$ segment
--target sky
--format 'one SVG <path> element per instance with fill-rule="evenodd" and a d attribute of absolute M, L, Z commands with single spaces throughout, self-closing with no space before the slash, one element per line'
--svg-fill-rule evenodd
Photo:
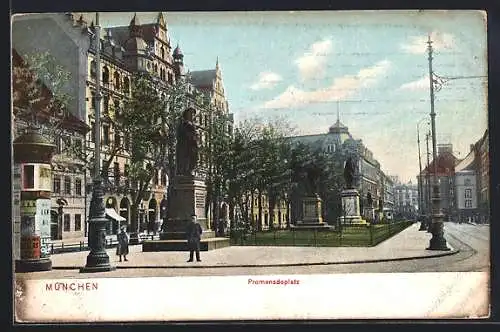
<path fill-rule="evenodd" d="M 185 66 L 190 70 L 214 69 L 218 57 L 230 109 L 237 121 L 254 117 L 266 119 L 285 117 L 299 135 L 325 133 L 336 120 L 338 108 L 341 122 L 345 124 L 354 138 L 361 139 L 367 148 L 371 150 L 386 174 L 399 176 L 402 182 L 416 182 L 419 167 L 418 160 L 417 127 L 419 122 L 422 158 L 425 162 L 425 134 L 429 129 L 430 99 L 429 66 L 426 41 L 430 35 L 433 42 L 433 72 L 441 77 L 450 78 L 435 95 L 435 103 L 437 143 L 451 143 L 456 157 L 463 158 L 469 153 L 471 144 L 480 139 L 487 127 L 487 60 L 486 13 L 475 11 L 312 11 L 304 12 L 164 12 L 173 48 L 179 44 L 185 56 Z M 103 27 L 128 24 L 135 13 L 100 13 L 100 22 Z M 137 13 L 141 24 L 154 22 L 157 13 Z"/>

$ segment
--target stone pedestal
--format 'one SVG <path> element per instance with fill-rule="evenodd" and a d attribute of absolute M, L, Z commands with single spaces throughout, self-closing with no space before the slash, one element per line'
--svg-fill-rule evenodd
<path fill-rule="evenodd" d="M 360 213 L 359 194 L 356 189 L 347 189 L 342 191 L 341 195 L 342 203 L 342 215 L 340 218 L 341 224 L 362 224 L 367 223 L 361 217 Z"/>
<path fill-rule="evenodd" d="M 197 219 L 203 230 L 202 238 L 215 237 L 214 232 L 207 229 L 207 219 L 205 214 L 206 190 L 206 186 L 203 179 L 193 176 L 178 176 L 173 179 L 173 188 L 170 206 L 170 217 L 166 222 L 165 232 L 160 234 L 160 240 L 171 240 L 176 239 L 185 241 L 187 224 L 191 221 L 191 216 L 196 213 Z"/>
<path fill-rule="evenodd" d="M 302 200 L 302 213 L 303 219 L 297 222 L 297 224 L 323 224 L 322 211 L 322 201 L 320 197 L 316 195 L 317 196 L 305 197 Z"/>
<path fill-rule="evenodd" d="M 317 195 L 311 196 L 302 198 L 302 220 L 298 220 L 292 228 L 303 229 L 308 229 L 329 228 L 328 224 L 323 222 L 322 213 L 322 199 Z"/>

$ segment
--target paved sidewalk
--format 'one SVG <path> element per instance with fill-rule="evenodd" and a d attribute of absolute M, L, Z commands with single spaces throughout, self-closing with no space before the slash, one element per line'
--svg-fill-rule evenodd
<path fill-rule="evenodd" d="M 374 247 L 361 248 L 357 247 L 283 247 L 233 246 L 201 253 L 202 262 L 187 263 L 188 252 L 142 252 L 142 245 L 130 246 L 130 253 L 127 262 L 119 262 L 114 249 L 107 249 L 111 261 L 118 269 L 129 268 L 182 268 L 249 267 L 292 266 L 367 263 L 437 257 L 456 254 L 459 250 L 441 251 L 434 251 L 426 250 L 432 234 L 418 230 L 420 224 L 416 223 L 389 239 Z M 85 265 L 88 251 L 76 252 L 52 255 L 53 269 L 77 269 Z"/>

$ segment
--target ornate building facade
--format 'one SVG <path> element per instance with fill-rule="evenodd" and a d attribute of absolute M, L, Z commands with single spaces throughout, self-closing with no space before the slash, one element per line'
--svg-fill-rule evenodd
<path fill-rule="evenodd" d="M 100 43 L 100 89 L 102 96 L 100 108 L 102 117 L 101 126 L 101 163 L 106 181 L 105 205 L 110 224 L 108 229 L 109 233 L 117 233 L 119 222 L 131 224 L 132 213 L 131 209 L 132 197 L 128 190 L 116 190 L 124 187 L 134 191 L 134 186 L 128 178 L 130 140 L 113 127 L 113 119 L 131 93 L 133 75 L 139 72 L 148 73 L 160 91 L 183 77 L 191 78 L 184 70 L 183 54 L 179 46 L 172 50 L 167 23 L 163 13 L 159 13 L 154 21 L 142 25 L 136 14 L 132 16 L 129 24 L 125 26 L 113 26 L 101 30 Z M 88 165 L 82 175 L 71 175 L 72 193 L 76 188 L 77 178 L 82 180 L 82 190 L 86 196 L 86 207 L 88 212 L 91 192 L 92 165 L 90 163 L 94 149 L 94 117 L 96 102 L 95 94 L 97 78 L 95 32 L 93 22 L 86 22 L 82 13 L 68 13 L 64 14 L 34 14 L 25 16 L 13 25 L 13 44 L 18 46 L 24 52 L 45 50 L 52 54 L 61 64 L 71 72 L 70 92 L 74 96 L 72 112 L 76 117 L 92 128 L 81 141 L 86 153 L 82 155 L 82 161 Z M 230 118 L 228 129 L 232 129 L 232 117 L 229 113 L 219 64 L 217 60 L 215 70 L 205 71 L 211 74 L 208 80 L 198 80 L 204 71 L 193 72 L 192 81 L 188 88 L 189 104 L 197 109 L 196 125 L 200 128 L 200 144 L 207 145 L 209 140 L 207 131 L 215 108 L 219 109 Z M 164 197 L 168 184 L 168 174 L 158 169 L 139 206 L 139 223 L 141 232 L 153 224 L 153 228 L 157 228 L 160 221 L 160 203 Z M 201 168 L 208 167 L 206 157 L 200 155 Z M 82 214 L 82 225 L 87 221 L 87 212 Z"/>

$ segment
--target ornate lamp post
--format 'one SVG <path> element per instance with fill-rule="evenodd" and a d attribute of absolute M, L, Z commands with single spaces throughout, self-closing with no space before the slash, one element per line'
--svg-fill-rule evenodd
<path fill-rule="evenodd" d="M 440 186 L 438 180 L 438 163 L 437 156 L 436 137 L 435 118 L 436 114 L 434 110 L 434 80 L 432 66 L 432 42 L 429 34 L 428 43 L 429 77 L 430 82 L 431 120 L 432 150 L 434 167 L 433 182 L 432 213 L 431 229 L 432 237 L 429 245 L 428 250 L 450 250 L 447 245 L 444 235 L 444 231 L 443 222 L 444 216 L 441 210 Z"/>
<path fill-rule="evenodd" d="M 100 60 L 100 36 L 99 13 L 96 13 L 95 34 L 96 66 L 96 92 L 95 96 L 96 100 L 95 111 L 95 134 L 94 160 L 95 164 L 94 173 L 92 198 L 90 204 L 89 230 L 88 239 L 90 250 L 87 260 L 86 266 L 80 269 L 81 273 L 94 272 L 103 272 L 115 270 L 117 268 L 110 265 L 109 257 L 105 249 L 106 237 L 106 226 L 107 220 L 105 216 L 104 195 L 104 190 L 100 173 L 100 102 L 102 97 L 100 89 L 100 77 L 101 73 Z"/>

